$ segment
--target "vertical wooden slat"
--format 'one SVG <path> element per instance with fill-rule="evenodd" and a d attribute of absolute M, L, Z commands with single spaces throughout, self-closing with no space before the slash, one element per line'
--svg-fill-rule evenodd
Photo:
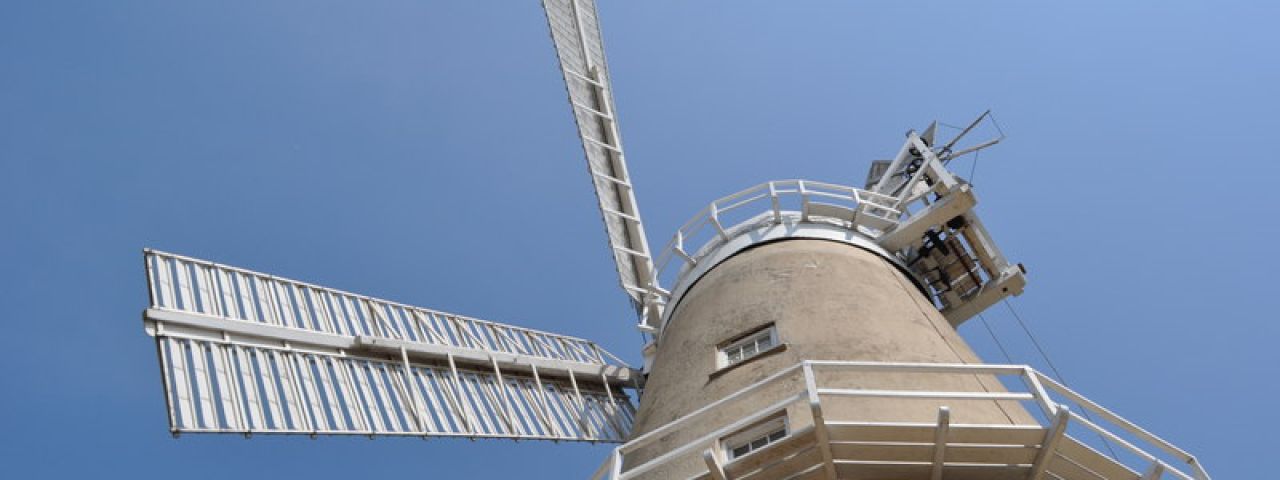
<path fill-rule="evenodd" d="M 170 354 L 170 366 L 173 372 L 173 396 L 179 416 L 179 426 L 184 429 L 195 428 L 196 424 L 193 411 L 191 388 L 187 375 L 188 353 L 188 341 L 166 338 Z"/>
<path fill-rule="evenodd" d="M 372 388 L 372 384 L 369 380 L 369 364 L 364 361 L 353 362 L 351 373 L 356 380 L 356 386 L 360 391 L 360 400 L 366 409 L 368 419 L 372 420 L 371 431 L 387 431 L 387 426 L 383 421 L 383 414 L 378 406 L 378 400 Z"/>
<path fill-rule="evenodd" d="M 253 366 L 251 362 L 248 348 L 236 346 L 234 351 L 241 382 L 241 390 L 245 405 L 244 410 L 247 414 L 247 430 L 263 430 L 267 428 L 264 415 L 259 397 L 259 390 L 256 377 L 253 373 Z"/>
<path fill-rule="evenodd" d="M 288 419 L 286 419 L 282 398 L 277 386 L 282 373 L 275 368 L 276 364 L 273 358 L 273 353 L 266 350 L 256 350 L 254 355 L 262 381 L 263 393 L 266 400 L 267 410 L 271 416 L 272 425 L 274 430 L 286 430 L 290 428 Z"/>
<path fill-rule="evenodd" d="M 279 391 L 282 408 L 287 414 L 292 424 L 292 429 L 299 431 L 313 431 L 301 393 L 296 374 L 293 368 L 292 355 L 271 351 L 268 357 L 280 380 L 280 387 Z"/>
<path fill-rule="evenodd" d="M 414 397 L 415 404 L 425 431 L 433 433 L 437 433 L 442 431 L 442 427 L 436 420 L 440 418 L 438 415 L 434 415 L 429 404 L 428 398 L 431 394 L 431 387 L 429 383 L 429 375 L 430 369 L 423 367 L 411 367 L 408 378 L 411 389 L 415 392 Z"/>
<path fill-rule="evenodd" d="M 218 427 L 216 420 L 211 386 L 210 373 L 206 365 L 208 344 L 204 342 L 192 341 L 192 369 L 191 374 L 197 389 L 196 396 L 198 400 L 201 428 L 214 428 Z"/>
<path fill-rule="evenodd" d="M 403 364 L 394 366 L 389 364 L 387 368 L 389 381 L 397 395 L 401 412 L 406 422 L 406 431 L 415 431 L 426 432 L 430 430 L 425 419 L 425 415 L 417 399 L 411 383 L 411 370 L 407 370 Z"/>
<path fill-rule="evenodd" d="M 330 415 L 332 428 L 340 430 L 350 430 L 351 428 L 347 425 L 346 420 L 341 411 L 341 401 L 335 390 L 330 367 L 330 358 L 322 356 L 314 356 L 313 360 L 315 364 L 317 387 L 319 391 L 326 399 L 326 409 Z"/>
<path fill-rule="evenodd" d="M 222 316 L 222 311 L 215 299 L 216 292 L 213 291 L 213 269 L 209 266 L 196 263 L 193 263 L 193 287 L 199 298 L 199 312 L 211 315 Z"/>
<path fill-rule="evenodd" d="M 172 355 L 168 344 L 170 340 L 167 337 L 159 336 L 155 338 L 156 351 L 160 365 L 160 372 L 165 400 L 166 411 L 171 429 L 176 429 L 178 426 L 176 413 L 174 407 L 174 399 L 172 382 L 170 376 L 172 370 L 170 366 L 170 359 Z M 162 329 L 162 324 L 156 328 Z"/>
<path fill-rule="evenodd" d="M 361 335 L 365 335 L 361 327 L 359 317 L 355 311 L 350 299 L 347 295 L 334 293 L 330 298 L 334 305 L 334 312 L 336 317 L 336 321 L 342 323 L 342 329 L 346 335 L 354 336 Z"/>
<path fill-rule="evenodd" d="M 526 435 L 543 435 L 544 433 L 538 428 L 539 424 L 536 420 L 536 414 L 530 410 L 531 403 L 528 401 L 527 388 L 526 384 L 518 378 L 507 378 L 505 380 L 510 397 L 509 397 L 517 424 L 522 433 Z"/>
<path fill-rule="evenodd" d="M 239 272 L 231 272 L 231 276 L 235 283 L 238 301 L 244 319 L 250 321 L 256 322 L 261 321 L 258 312 L 258 306 L 253 297 L 253 283 L 250 276 Z"/>
<path fill-rule="evenodd" d="M 463 401 L 466 401 L 468 407 L 472 407 L 472 411 L 481 412 L 476 416 L 480 423 L 480 430 L 487 434 L 493 434 L 498 433 L 498 428 L 494 425 L 493 416 L 488 414 L 489 408 L 485 408 L 484 397 L 484 393 L 480 389 L 480 379 L 470 372 L 466 372 L 466 374 L 462 374 L 462 385 Z"/>
<path fill-rule="evenodd" d="M 224 269 L 219 269 L 214 272 L 218 294 L 218 299 L 222 315 L 229 318 L 240 319 L 244 319 L 236 302 L 235 289 L 231 279 L 231 272 Z"/>
<path fill-rule="evenodd" d="M 490 358 L 493 368 L 493 387 L 498 397 L 498 404 L 497 406 L 505 419 L 508 427 L 512 429 L 511 432 L 517 432 L 521 431 L 521 426 L 513 409 L 511 398 L 511 392 L 507 385 L 496 360 L 492 357 Z"/>
<path fill-rule="evenodd" d="M 370 431 L 351 374 L 353 360 L 343 358 L 334 360 L 333 366 L 338 388 L 343 397 L 343 410 L 349 418 L 351 429 L 359 431 Z"/>
<path fill-rule="evenodd" d="M 381 328 L 384 337 L 403 340 L 404 336 L 394 322 L 385 304 L 370 301 L 369 303 L 373 321 Z"/>
<path fill-rule="evenodd" d="M 441 334 L 435 318 L 435 314 L 429 311 L 415 310 L 414 314 L 419 325 L 423 333 L 424 341 L 435 344 L 449 344 Z"/>
<path fill-rule="evenodd" d="M 301 354 L 293 354 L 295 370 L 298 375 L 302 393 L 306 400 L 307 410 L 313 422 L 313 430 L 328 430 L 330 426 L 323 405 L 323 400 L 314 377 L 313 360 L 311 355 Z"/>
<path fill-rule="evenodd" d="M 448 355 L 448 359 L 450 370 L 448 374 L 448 381 L 441 384 L 449 394 L 448 398 L 454 406 L 455 418 L 460 421 L 459 425 L 463 428 L 466 433 L 474 433 L 478 431 L 477 422 L 464 395 L 461 378 L 452 355 Z"/>
<path fill-rule="evenodd" d="M 545 429 L 549 435 L 558 436 L 564 436 L 558 425 L 554 420 L 547 404 L 546 393 L 545 389 L 538 371 L 536 365 L 531 366 L 533 377 L 534 397 L 537 401 L 539 416 L 543 423 Z"/>
<path fill-rule="evenodd" d="M 211 345 L 212 366 L 214 371 L 212 377 L 216 382 L 221 410 L 226 428 L 237 430 L 244 430 L 242 417 L 238 402 L 239 397 L 235 383 L 232 370 L 227 360 L 227 353 L 230 347 L 226 345 Z"/>
<path fill-rule="evenodd" d="M 157 255 L 155 257 L 156 279 L 160 305 L 159 306 L 172 309 L 176 309 L 175 294 L 171 265 L 171 260 L 166 257 Z"/>
<path fill-rule="evenodd" d="M 573 391 L 573 395 L 570 412 L 574 417 L 578 424 L 583 436 L 590 438 L 595 438 L 597 437 L 586 419 L 585 403 L 574 374 L 570 369 L 569 376 Z"/>
<path fill-rule="evenodd" d="M 331 309 L 328 292 L 318 289 L 308 288 L 307 293 L 313 310 L 313 317 L 322 332 L 345 335 L 345 332 L 335 325 L 334 316 Z"/>
<path fill-rule="evenodd" d="M 392 422 L 388 425 L 391 431 L 407 431 L 412 429 L 408 415 L 404 408 L 404 403 L 393 388 L 396 372 L 386 364 L 379 364 L 374 371 L 379 375 L 374 375 L 374 386 L 387 409 L 387 415 Z"/>
<path fill-rule="evenodd" d="M 309 310 L 305 293 L 306 289 L 298 286 L 291 282 L 287 284 L 287 292 L 291 300 L 290 304 L 295 308 L 288 309 L 295 314 L 295 326 L 307 330 L 317 330 L 318 328 L 314 323 Z"/>
<path fill-rule="evenodd" d="M 190 269 L 188 263 L 179 260 L 175 260 L 174 268 L 177 279 L 177 283 L 178 287 L 177 292 L 181 305 L 181 309 L 187 311 L 196 311 L 194 299 L 191 289 Z"/>
<path fill-rule="evenodd" d="M 423 368 L 421 377 L 423 384 L 424 395 L 427 403 L 435 417 L 435 422 L 442 431 L 452 432 L 456 432 L 461 429 L 451 425 L 462 425 L 459 423 L 451 424 L 452 416 L 446 413 L 448 409 L 443 407 L 444 402 L 441 396 L 440 374 L 437 370 L 430 368 Z"/>
<path fill-rule="evenodd" d="M 401 330 L 404 334 L 406 340 L 413 341 L 421 341 L 421 335 L 407 309 L 401 306 L 395 306 L 391 308 L 391 315 L 395 318 L 398 325 L 400 325 Z"/>
<path fill-rule="evenodd" d="M 300 328 L 304 328 L 296 318 L 294 306 L 294 302 L 290 295 L 290 286 L 278 280 L 273 280 L 273 291 L 277 305 L 282 325 L 290 327 Z"/>
<path fill-rule="evenodd" d="M 545 386 L 553 394 L 548 399 L 548 403 L 561 428 L 568 437 L 582 437 L 586 435 L 582 431 L 581 426 L 572 412 L 571 403 L 567 390 L 557 385 L 549 384 Z"/>
<path fill-rule="evenodd" d="M 257 303 L 260 309 L 261 321 L 264 323 L 277 326 L 282 325 L 273 286 L 270 279 L 265 276 L 258 275 L 253 277 L 252 283 L 256 293 L 257 299 Z"/>
<path fill-rule="evenodd" d="M 513 434 L 516 430 L 510 414 L 503 404 L 500 394 L 497 378 L 490 375 L 477 375 L 477 387 L 483 396 L 485 402 L 488 406 L 492 416 L 496 416 L 494 423 L 497 429 L 494 433 L 505 434 Z"/>
<path fill-rule="evenodd" d="M 325 292 L 326 304 L 329 308 L 330 321 L 334 327 L 334 331 L 342 335 L 351 336 L 355 336 L 359 334 L 354 330 L 347 313 L 344 308 L 342 295 L 334 292 Z"/>

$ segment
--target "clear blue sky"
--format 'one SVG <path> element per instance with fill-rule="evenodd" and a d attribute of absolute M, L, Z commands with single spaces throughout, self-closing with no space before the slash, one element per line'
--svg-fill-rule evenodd
<path fill-rule="evenodd" d="M 4 325 L 0 458 L 11 478 L 110 476 L 204 478 L 403 476 L 434 478 L 583 478 L 608 452 L 601 446 L 412 439 L 168 437 L 152 343 L 142 332 L 139 314 L 146 302 L 139 250 L 149 246 L 416 304 L 587 337 L 636 360 L 639 340 L 616 282 L 538 2 L 120 1 L 11 1 L 0 4 L 0 303 Z M 1280 11 L 1274 2 L 989 2 L 962 7 L 949 2 L 604 2 L 601 9 L 632 173 L 653 242 L 661 245 L 682 221 L 714 198 L 768 179 L 797 177 L 860 184 L 869 160 L 894 154 L 905 131 L 936 118 L 955 124 L 992 107 L 1010 139 L 981 158 L 975 180 L 985 221 L 1009 256 L 1028 265 L 1031 285 L 1015 303 L 1077 389 L 1200 456 L 1218 478 L 1257 478 L 1274 455 L 1270 429 L 1277 393 L 1276 241 L 1280 211 L 1273 189 L 1280 166 L 1269 146 L 1278 126 Z M 1019 362 L 1041 364 L 1007 312 L 997 309 L 987 316 Z M 988 360 L 1003 361 L 976 323 L 961 330 Z"/>

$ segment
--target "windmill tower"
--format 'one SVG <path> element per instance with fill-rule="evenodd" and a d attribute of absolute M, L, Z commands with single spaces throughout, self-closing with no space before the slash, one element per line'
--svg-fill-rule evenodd
<path fill-rule="evenodd" d="M 593 478 L 743 478 L 976 479 L 1209 478 L 1193 457 L 1026 366 L 984 365 L 957 334 L 954 327 L 1025 286 L 1025 271 L 1005 258 L 975 212 L 976 197 L 969 183 L 947 170 L 949 160 L 997 143 L 996 139 L 965 148 L 959 144 L 984 115 L 951 140 L 939 140 L 934 126 L 908 134 L 893 160 L 875 163 L 862 188 L 804 180 L 772 181 L 714 201 L 696 215 L 657 253 L 651 252 L 626 164 L 595 5 L 591 0 L 543 0 L 543 4 L 622 288 L 634 306 L 645 338 L 643 367 L 632 367 L 588 340 L 421 308 L 159 251 L 143 251 L 151 303 L 144 313 L 145 331 L 155 338 L 172 433 L 441 436 L 620 443 Z M 1109 455 L 1090 445 L 1083 435 L 1095 435 L 1122 453 Z"/>

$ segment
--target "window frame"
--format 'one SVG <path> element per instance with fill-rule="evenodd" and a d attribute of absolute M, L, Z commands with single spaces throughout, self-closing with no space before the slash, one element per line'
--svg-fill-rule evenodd
<path fill-rule="evenodd" d="M 725 462 L 732 462 L 749 456 L 764 448 L 784 440 L 791 435 L 791 431 L 788 419 L 784 412 L 780 412 L 775 416 L 764 420 L 748 428 L 722 438 L 719 443 Z M 734 452 L 743 448 L 748 448 L 745 452 L 738 454 Z M 758 442 L 764 442 L 758 446 L 751 446 Z"/>
<path fill-rule="evenodd" d="M 781 344 L 777 330 L 776 325 L 771 323 L 752 331 L 733 340 L 723 343 L 717 347 L 716 356 L 717 369 L 722 370 L 740 365 L 778 348 Z M 768 344 L 763 349 L 760 345 L 762 339 L 767 339 Z M 746 352 L 750 346 L 751 354 Z"/>

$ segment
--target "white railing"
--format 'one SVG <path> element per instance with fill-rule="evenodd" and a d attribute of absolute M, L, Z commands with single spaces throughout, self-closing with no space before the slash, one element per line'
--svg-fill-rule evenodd
<path fill-rule="evenodd" d="M 1034 402 L 1043 414 L 1037 421 L 1050 432 L 1065 433 L 1070 426 L 1097 435 L 1109 444 L 1121 447 L 1136 458 L 1141 472 L 1159 471 L 1168 476 L 1189 480 L 1210 480 L 1209 476 L 1194 456 L 1089 400 L 1028 366 L 1009 365 L 925 364 L 834 361 L 804 361 L 776 373 L 739 391 L 631 440 L 617 448 L 591 479 L 625 480 L 638 477 L 674 459 L 697 453 L 713 446 L 719 438 L 773 415 L 782 408 L 808 400 L 817 425 L 828 421 L 871 420 L 823 417 L 822 411 L 823 398 L 846 397 L 895 398 L 904 400 L 945 399 L 966 401 L 979 400 Z M 825 388 L 820 376 L 814 373 L 819 370 L 836 370 L 901 374 L 944 374 L 962 376 L 985 375 L 1020 378 L 1025 389 L 1021 391 L 943 391 Z M 805 388 L 751 414 L 736 420 L 696 439 L 666 450 L 656 457 L 622 470 L 627 455 L 704 418 L 708 414 L 758 393 L 767 387 L 788 380 L 798 374 L 803 375 Z M 1084 414 L 1069 410 L 1067 404 L 1077 404 Z M 1058 428 L 1051 424 L 1058 419 L 1065 423 Z M 1101 425 L 1097 420 L 1105 421 L 1111 428 Z"/>
<path fill-rule="evenodd" d="M 677 274 L 696 265 L 701 255 L 730 239 L 741 228 L 755 226 L 761 223 L 776 224 L 790 221 L 831 223 L 875 237 L 898 223 L 902 212 L 895 208 L 898 198 L 848 186 L 807 180 L 780 180 L 763 183 L 714 201 L 695 215 L 678 230 L 671 241 L 662 249 L 655 261 L 659 279 L 663 285 L 673 285 Z M 672 265 L 679 266 L 674 271 Z"/>
<path fill-rule="evenodd" d="M 349 337 L 364 336 L 423 343 L 592 364 L 625 366 L 624 362 L 588 340 L 472 318 L 393 302 L 188 257 L 146 249 L 144 257 L 152 308 L 199 314 L 239 321 Z"/>

